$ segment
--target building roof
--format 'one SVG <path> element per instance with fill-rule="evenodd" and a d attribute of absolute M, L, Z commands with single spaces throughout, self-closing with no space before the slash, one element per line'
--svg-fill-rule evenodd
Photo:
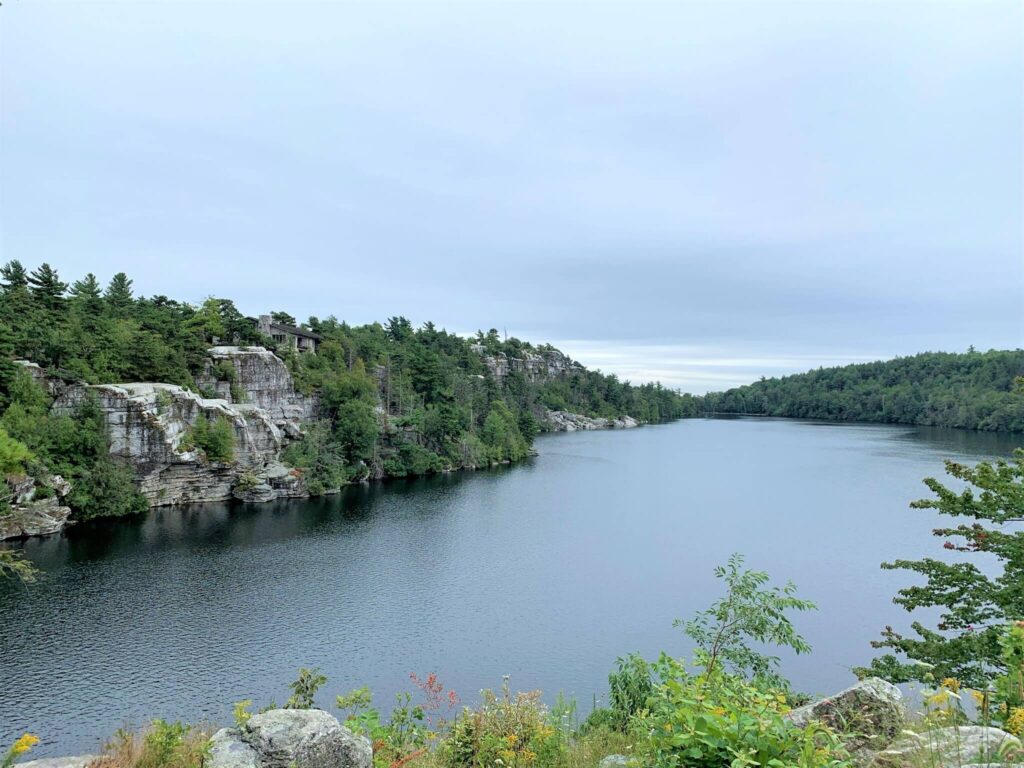
<path fill-rule="evenodd" d="M 295 336 L 305 337 L 317 341 L 321 340 L 321 336 L 307 329 L 271 321 L 270 326 L 272 330 L 282 331 Z"/>

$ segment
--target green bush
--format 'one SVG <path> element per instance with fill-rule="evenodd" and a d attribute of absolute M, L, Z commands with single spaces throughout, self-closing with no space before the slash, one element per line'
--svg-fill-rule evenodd
<path fill-rule="evenodd" d="M 387 475 L 393 477 L 416 476 L 431 474 L 444 470 L 445 464 L 441 457 L 429 450 L 413 443 L 403 442 L 398 445 L 396 451 L 384 461 L 384 470 Z"/>
<path fill-rule="evenodd" d="M 478 710 L 465 709 L 456 721 L 450 734 L 439 746 L 438 757 L 441 764 L 447 768 L 492 768 L 497 765 L 506 768 L 527 768 L 533 766 L 558 766 L 565 762 L 567 750 L 564 734 L 549 722 L 549 713 L 541 702 L 539 691 L 511 695 L 507 678 L 499 696 L 488 690 L 483 692 L 484 702 Z"/>
<path fill-rule="evenodd" d="M 284 707 L 290 709 L 311 709 L 314 705 L 314 698 L 317 691 L 327 682 L 327 678 L 316 669 L 301 668 L 298 678 L 289 685 L 292 692 Z"/>
<path fill-rule="evenodd" d="M 27 463 L 33 459 L 33 454 L 24 443 L 11 437 L 4 428 L 0 425 L 0 483 L 4 476 L 25 474 Z"/>
<path fill-rule="evenodd" d="M 290 443 L 282 453 L 282 461 L 287 465 L 300 470 L 308 491 L 313 496 L 318 496 L 328 491 L 336 489 L 348 482 L 350 473 L 344 461 L 343 450 L 332 433 L 330 423 L 326 421 L 319 421 L 308 425 L 301 440 Z"/>
<path fill-rule="evenodd" d="M 772 766 L 802 768 L 837 768 L 851 764 L 837 736 L 817 722 L 800 729 L 783 716 L 788 710 L 785 693 L 766 691 L 736 676 L 730 675 L 719 669 L 709 674 L 688 675 L 680 661 L 663 655 L 656 665 L 659 682 L 651 699 L 649 712 L 638 723 L 649 736 L 646 745 L 651 765 L 657 768 L 718 768 L 722 766 Z"/>
<path fill-rule="evenodd" d="M 183 437 L 179 445 L 179 450 L 186 451 L 198 449 L 202 451 L 208 461 L 215 463 L 231 463 L 234 458 L 234 431 L 232 422 L 222 415 L 212 421 L 204 416 L 200 416 Z"/>

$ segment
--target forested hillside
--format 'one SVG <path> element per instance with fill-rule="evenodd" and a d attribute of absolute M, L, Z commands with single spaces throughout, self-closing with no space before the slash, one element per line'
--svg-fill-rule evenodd
<path fill-rule="evenodd" d="M 978 352 L 972 350 L 966 353 L 926 353 L 887 361 L 820 369 L 801 374 L 762 380 L 753 384 L 705 396 L 705 412 L 736 413 L 846 421 L 863 421 L 952 427 L 993 431 L 1024 431 L 1024 396 L 1017 392 L 1015 380 L 1024 374 L 1024 350 Z"/>
<path fill-rule="evenodd" d="M 287 362 L 300 392 L 317 395 L 318 418 L 307 425 L 304 438 L 289 445 L 284 460 L 303 471 L 312 493 L 364 476 L 397 476 L 521 459 L 526 456 L 549 408 L 602 417 L 630 416 L 647 423 L 697 414 L 698 400 L 653 384 L 634 386 L 578 365 L 550 347 L 536 347 L 513 338 L 502 340 L 494 330 L 468 340 L 427 324 L 417 329 L 403 317 L 363 326 L 351 326 L 332 318 L 311 318 L 302 326 L 319 336 L 317 353 L 301 353 L 258 332 L 253 320 L 244 316 L 229 299 L 210 298 L 197 306 L 162 296 L 138 297 L 128 276 L 118 273 L 105 287 L 91 273 L 68 284 L 46 263 L 30 272 L 14 260 L 0 269 L 0 470 L 7 474 L 47 467 L 68 476 L 78 488 L 74 506 L 88 516 L 90 510 L 129 511 L 141 507 L 124 472 L 103 454 L 102 420 L 87 409 L 76 418 L 47 414 L 48 398 L 12 360 L 26 358 L 54 374 L 91 383 L 166 382 L 212 396 L 196 384 L 212 344 L 257 345 L 273 349 Z M 189 439 L 215 461 L 230 456 L 230 445 L 215 447 L 225 424 L 197 425 Z M 275 321 L 298 326 L 295 319 L 278 311 Z"/>

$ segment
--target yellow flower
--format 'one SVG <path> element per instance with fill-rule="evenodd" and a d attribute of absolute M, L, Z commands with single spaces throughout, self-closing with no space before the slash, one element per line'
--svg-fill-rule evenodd
<path fill-rule="evenodd" d="M 666 723 L 662 726 L 666 732 L 672 732 L 672 726 L 670 723 Z"/>
<path fill-rule="evenodd" d="M 513 746 L 518 742 L 518 737 L 514 734 L 509 734 L 506 738 L 507 743 L 511 746 Z"/>
<path fill-rule="evenodd" d="M 13 755 L 20 755 L 28 751 L 40 741 L 38 737 L 30 733 L 25 733 L 20 738 L 15 741 L 10 750 Z"/>
<path fill-rule="evenodd" d="M 1024 736 L 1024 707 L 1015 707 L 1006 722 L 1007 730 L 1017 736 Z"/>
<path fill-rule="evenodd" d="M 942 680 L 941 685 L 942 687 L 954 692 L 958 692 L 960 688 L 960 683 L 958 679 L 950 677 Z"/>
<path fill-rule="evenodd" d="M 719 706 L 711 709 L 711 711 L 714 715 L 721 716 L 725 715 L 726 711 L 724 707 Z"/>
<path fill-rule="evenodd" d="M 975 690 L 971 690 L 971 695 L 975 702 L 980 706 L 984 704 L 986 699 L 986 693 L 981 691 Z"/>

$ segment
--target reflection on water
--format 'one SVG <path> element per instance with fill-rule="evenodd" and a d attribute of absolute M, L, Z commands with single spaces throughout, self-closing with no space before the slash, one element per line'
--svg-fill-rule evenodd
<path fill-rule="evenodd" d="M 61 536 L 29 541 L 24 549 L 47 576 L 33 589 L 0 587 L 0 745 L 29 729 L 45 738 L 40 756 L 85 751 L 123 724 L 157 716 L 226 722 L 233 700 L 281 701 L 298 666 L 320 666 L 330 679 L 321 704 L 328 706 L 335 693 L 369 683 L 384 706 L 412 672 L 436 671 L 468 700 L 510 672 L 515 686 L 570 693 L 586 703 L 603 692 L 614 657 L 633 650 L 688 652 L 672 621 L 704 606 L 717 594 L 711 569 L 736 550 L 781 579 L 793 579 L 822 609 L 799 620 L 816 653 L 785 660 L 786 672 L 806 691 L 829 691 L 849 682 L 848 668 L 869 658 L 868 642 L 885 623 L 908 623 L 890 598 L 907 576 L 877 568 L 881 560 L 935 553 L 933 512 L 907 509 L 908 501 L 926 494 L 920 478 L 941 475 L 943 457 L 970 461 L 1010 454 L 1020 437 L 883 425 L 840 425 L 753 418 L 693 420 L 635 430 L 546 436 L 539 440 L 541 457 L 514 468 L 349 488 L 337 497 L 256 505 L 208 505 L 158 510 L 140 518 L 78 525 Z"/>

